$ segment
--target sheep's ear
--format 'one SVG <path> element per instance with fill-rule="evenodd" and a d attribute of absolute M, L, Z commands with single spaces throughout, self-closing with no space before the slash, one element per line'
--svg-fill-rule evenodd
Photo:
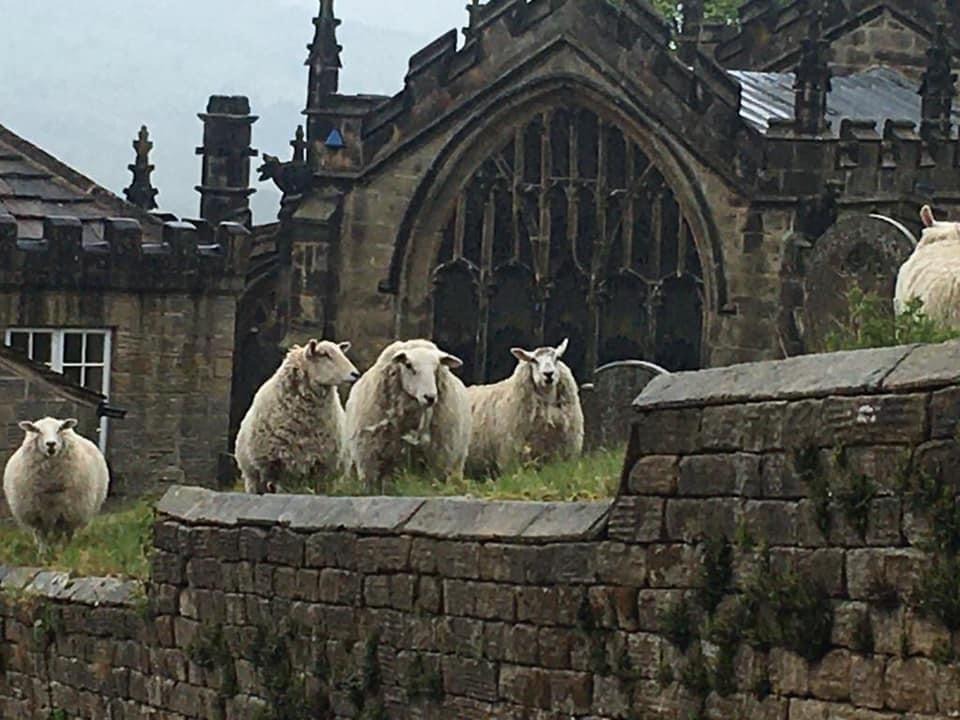
<path fill-rule="evenodd" d="M 534 362 L 535 356 L 531 353 L 521 348 L 512 348 L 510 351 L 513 356 L 519 361 Z"/>
<path fill-rule="evenodd" d="M 928 205 L 924 205 L 920 212 L 920 216 L 923 223 L 924 227 L 929 227 L 933 226 L 936 222 L 933 212 L 932 208 Z"/>
<path fill-rule="evenodd" d="M 394 363 L 403 364 L 407 362 L 408 360 L 406 352 L 402 351 L 398 351 L 393 355 L 392 360 Z"/>
<path fill-rule="evenodd" d="M 463 361 L 456 357 L 452 355 L 448 354 L 443 354 L 440 358 L 440 363 L 446 367 L 450 369 L 457 369 L 463 366 Z"/>
<path fill-rule="evenodd" d="M 568 346 L 568 338 L 565 338 L 561 343 L 555 350 L 556 352 L 557 358 L 561 358 L 567 350 Z"/>
<path fill-rule="evenodd" d="M 78 420 L 74 418 L 70 418 L 65 420 L 60 424 L 59 431 L 63 431 L 72 429 L 76 427 L 78 423 Z"/>
<path fill-rule="evenodd" d="M 343 353 L 347 353 L 350 350 L 351 346 L 351 342 L 342 342 L 338 344 L 340 349 Z"/>
<path fill-rule="evenodd" d="M 307 345 L 306 352 L 307 356 L 313 358 L 318 354 L 318 345 L 317 340 L 311 339 Z"/>
<path fill-rule="evenodd" d="M 31 422 L 27 421 L 23 421 L 18 424 L 20 428 L 26 432 L 31 433 L 39 433 L 39 429 Z"/>

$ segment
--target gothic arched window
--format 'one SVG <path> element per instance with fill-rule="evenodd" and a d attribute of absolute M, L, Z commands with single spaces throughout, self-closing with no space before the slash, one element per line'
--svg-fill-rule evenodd
<path fill-rule="evenodd" d="M 540 112 L 516 130 L 511 140 L 487 157 L 469 179 L 449 215 L 433 277 L 433 329 L 436 342 L 465 361 L 464 378 L 475 383 L 499 380 L 510 374 L 515 363 L 508 350 L 513 346 L 534 347 L 570 338 L 566 360 L 581 382 L 599 365 L 620 359 L 648 359 L 673 371 L 699 368 L 704 305 L 702 268 L 691 230 L 663 176 L 647 155 L 622 130 L 583 106 Z"/>

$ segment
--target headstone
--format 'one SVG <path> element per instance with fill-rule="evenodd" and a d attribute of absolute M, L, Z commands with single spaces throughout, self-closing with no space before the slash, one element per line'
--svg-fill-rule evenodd
<path fill-rule="evenodd" d="M 858 285 L 864 292 L 871 292 L 890 300 L 890 312 L 893 313 L 893 299 L 896 280 L 900 266 L 911 255 L 916 242 L 910 231 L 897 221 L 878 215 L 858 215 L 841 219 L 816 241 L 816 245 L 806 263 L 807 269 L 804 283 L 803 340 L 807 352 L 823 351 L 826 338 L 837 328 L 837 321 L 846 318 L 848 306 L 847 294 Z"/>
<path fill-rule="evenodd" d="M 655 377 L 669 373 L 664 369 L 647 361 L 629 360 L 611 363 L 598 368 L 594 374 L 594 383 L 581 387 L 581 400 L 584 412 L 585 428 L 584 450 L 589 451 L 603 447 L 610 448 L 626 443 L 633 414 L 632 402 Z"/>

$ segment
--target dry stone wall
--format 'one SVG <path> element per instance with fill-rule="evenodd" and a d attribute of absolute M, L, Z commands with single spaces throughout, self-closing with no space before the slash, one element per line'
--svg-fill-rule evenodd
<path fill-rule="evenodd" d="M 960 344 L 803 358 L 655 378 L 638 400 L 620 497 L 611 503 L 503 503 L 462 499 L 257 497 L 186 487 L 172 488 L 157 507 L 151 580 L 145 589 L 115 581 L 77 580 L 33 569 L 4 571 L 1 715 L 21 718 L 404 718 L 615 719 L 937 720 L 960 715 L 960 629 L 956 427 L 960 409 Z"/>

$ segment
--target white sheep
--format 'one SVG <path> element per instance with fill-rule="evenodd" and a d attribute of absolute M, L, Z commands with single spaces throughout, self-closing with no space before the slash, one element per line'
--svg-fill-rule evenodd
<path fill-rule="evenodd" d="M 451 371 L 462 366 L 461 360 L 441 350 L 432 342 L 425 340 L 397 341 L 383 350 L 375 364 L 354 386 L 346 404 L 346 434 L 353 467 L 360 481 L 369 492 L 382 492 L 383 486 L 411 456 L 421 461 L 429 472 L 443 478 L 461 479 L 469 443 L 471 420 L 466 388 Z"/>
<path fill-rule="evenodd" d="M 900 268 L 897 279 L 894 302 L 895 311 L 899 314 L 904 312 L 909 301 L 915 298 L 922 300 L 924 313 L 930 318 L 950 328 L 960 329 L 960 224 L 936 220 L 930 207 L 924 205 L 920 214 L 924 227 L 919 243 L 912 254 Z"/>
<path fill-rule="evenodd" d="M 96 444 L 74 432 L 77 419 L 62 420 L 47 417 L 37 421 L 18 423 L 26 433 L 23 442 L 6 463 L 3 479 L 4 493 L 12 515 L 21 526 L 32 531 L 41 552 L 46 552 L 51 544 L 59 539 L 70 540 L 75 532 L 89 523 L 102 507 L 108 493 L 109 473 L 106 461 Z"/>
<path fill-rule="evenodd" d="M 557 347 L 542 347 L 531 352 L 516 347 L 510 351 L 519 362 L 510 378 L 494 384 L 468 387 L 473 419 L 473 429 L 467 469 L 474 475 L 496 474 L 515 464 L 536 463 L 579 456 L 582 451 L 584 435 L 584 419 L 577 384 L 569 367 L 560 360 L 569 345 L 566 339 Z"/>
<path fill-rule="evenodd" d="M 324 480 L 330 480 L 342 474 L 346 467 L 344 436 L 344 411 L 336 386 L 355 381 L 360 374 L 345 354 L 351 344 L 311 340 L 305 347 L 295 346 L 290 349 L 280 367 L 258 390 L 240 426 L 236 440 L 235 455 L 247 493 L 278 492 L 281 480 L 288 480 L 296 484 L 314 483 L 317 490 L 324 489 Z"/>

